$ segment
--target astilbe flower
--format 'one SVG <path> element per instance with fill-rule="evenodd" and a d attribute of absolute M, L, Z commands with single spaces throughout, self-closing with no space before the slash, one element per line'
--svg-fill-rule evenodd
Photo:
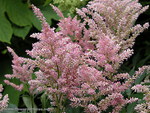
<path fill-rule="evenodd" d="M 75 94 L 75 97 L 71 99 L 73 101 L 72 106 L 82 106 L 88 109 L 85 111 L 92 112 L 88 107 L 89 103 L 97 103 L 94 105 L 97 109 L 93 112 L 97 112 L 106 111 L 111 105 L 113 108 L 113 113 L 118 113 L 122 108 L 125 104 L 137 101 L 137 98 L 125 99 L 121 93 L 122 92 L 131 87 L 132 84 L 138 75 L 136 74 L 132 77 L 127 73 L 118 73 L 118 70 L 123 61 L 128 59 L 133 53 L 132 47 L 135 39 L 143 30 L 148 28 L 149 24 L 147 23 L 142 26 L 138 25 L 134 26 L 135 21 L 136 21 L 138 16 L 148 8 L 148 6 L 143 7 L 139 4 L 137 0 L 136 1 L 128 0 L 92 0 L 87 6 L 87 8 L 78 9 L 77 12 L 88 26 L 89 36 L 91 40 L 90 41 L 94 46 L 94 48 L 90 48 L 85 51 L 84 60 L 85 64 L 81 65 L 78 69 L 78 73 L 80 77 L 81 89 Z"/>
<path fill-rule="evenodd" d="M 83 54 L 81 46 L 78 44 L 73 42 L 69 36 L 67 36 L 60 31 L 61 32 L 56 32 L 55 33 L 54 28 L 50 28 L 45 18 L 38 8 L 34 6 L 32 6 L 33 10 L 37 17 L 41 20 L 42 24 L 42 32 L 31 35 L 31 37 L 39 39 L 39 41 L 38 42 L 33 44 L 33 48 L 30 52 L 28 49 L 27 54 L 29 55 L 33 58 L 32 59 L 22 58 L 17 56 L 12 49 L 8 48 L 11 53 L 12 53 L 14 57 L 13 64 L 13 70 L 14 70 L 12 75 L 6 75 L 7 78 L 12 78 L 14 77 L 19 79 L 23 82 L 28 82 L 30 85 L 30 90 L 34 92 L 42 92 L 44 91 L 50 97 L 53 102 L 53 106 L 54 106 L 58 107 L 54 111 L 54 112 L 58 112 L 58 110 L 63 110 L 62 102 L 63 104 L 66 98 L 66 97 L 71 98 L 74 92 L 76 91 L 77 87 L 74 86 L 79 86 L 79 82 L 77 78 L 77 70 L 79 66 L 81 63 L 82 59 L 81 55 Z M 20 89 L 20 87 L 16 86 L 5 80 L 5 83 L 11 85 L 17 89 Z M 57 8 L 53 6 L 54 10 L 61 16 L 63 17 L 61 13 Z M 33 72 L 36 77 L 36 79 L 31 80 Z M 78 22 L 79 21 L 75 20 L 76 21 L 72 23 Z M 78 26 L 77 29 L 78 31 Z"/>
<path fill-rule="evenodd" d="M 54 112 L 64 111 L 63 103 L 65 103 L 66 99 L 71 99 L 71 106 L 79 106 L 84 107 L 86 112 L 95 113 L 106 111 L 111 105 L 113 108 L 112 113 L 119 113 L 123 106 L 127 104 L 132 102 L 137 101 L 137 98 L 125 98 L 122 94 L 126 89 L 130 88 L 132 84 L 137 77 L 137 73 L 136 75 L 131 77 L 128 73 L 118 73 L 118 70 L 123 61 L 128 59 L 133 53 L 132 47 L 135 39 L 144 29 L 148 28 L 149 24 L 147 23 L 142 26 L 138 25 L 134 26 L 134 23 L 139 15 L 143 12 L 148 8 L 147 6 L 143 8 L 137 1 L 127 0 L 95 0 L 88 3 L 87 8 L 78 9 L 77 12 L 81 17 L 83 21 L 77 20 L 77 17 L 71 18 L 72 17 L 65 18 L 59 9 L 52 5 L 53 8 L 61 18 L 61 19 L 58 25 L 60 27 L 60 31 L 56 32 L 54 28 L 50 28 L 45 18 L 38 8 L 32 6 L 33 10 L 37 17 L 41 20 L 42 24 L 42 29 L 41 33 L 36 33 L 30 36 L 39 40 L 39 41 L 33 44 L 33 49 L 27 52 L 28 55 L 32 57 L 32 59 L 30 59 L 19 57 L 9 47 L 9 51 L 13 54 L 14 58 L 13 63 L 13 75 L 6 75 L 7 78 L 11 78 L 15 77 L 19 79 L 23 82 L 28 82 L 30 86 L 30 90 L 34 92 L 44 92 L 48 95 L 52 102 L 54 107 Z M 4 82 L 11 85 L 17 89 L 22 89 L 19 87 L 14 85 L 7 81 Z M 33 80 L 32 78 L 33 73 L 37 77 Z"/>
<path fill-rule="evenodd" d="M 49 95 L 51 95 L 52 99 L 52 101 L 54 101 L 56 105 L 59 109 L 63 109 L 63 106 L 61 105 L 64 100 L 64 96 L 72 97 L 72 95 L 76 90 L 78 85 L 77 72 L 78 66 L 80 65 L 81 61 L 82 50 L 81 46 L 75 43 L 67 36 L 66 36 L 61 32 L 54 32 L 54 29 L 50 28 L 48 24 L 43 17 L 43 16 L 39 10 L 39 9 L 33 6 L 33 9 L 36 15 L 41 18 L 41 19 L 43 26 L 42 33 L 38 34 L 33 34 L 32 37 L 37 37 L 40 41 L 34 44 L 32 50 L 27 52 L 31 57 L 35 58 L 36 67 L 38 67 L 39 71 L 35 72 L 37 78 L 34 80 L 30 80 L 29 83 L 32 89 L 37 88 L 38 91 L 44 91 Z M 52 7 L 59 13 L 57 14 L 62 15 L 60 11 L 55 7 Z M 59 111 L 54 111 L 57 112 Z"/>
<path fill-rule="evenodd" d="M 150 86 L 148 85 L 144 85 L 148 83 L 149 85 L 150 81 L 149 79 L 145 79 L 144 82 L 143 82 L 140 84 L 138 84 L 132 87 L 131 89 L 138 93 L 143 93 L 144 94 L 144 98 L 143 98 L 145 102 L 141 103 L 142 104 L 137 104 L 135 108 L 136 111 L 142 113 L 149 113 L 150 111 Z M 143 74 L 146 70 L 148 74 L 149 72 L 150 74 L 150 66 L 144 66 L 140 68 L 139 71 L 136 72 L 136 74 Z M 149 77 L 148 75 L 147 77 Z"/>
<path fill-rule="evenodd" d="M 8 80 L 4 80 L 5 83 L 12 86 L 13 87 L 17 90 L 21 91 L 22 90 L 24 86 L 23 83 L 25 83 L 29 81 L 30 80 L 31 80 L 34 67 L 34 65 L 30 59 L 25 59 L 27 58 L 20 57 L 17 55 L 16 54 L 10 47 L 8 47 L 8 51 L 11 52 L 11 53 L 13 57 L 13 62 L 12 60 L 13 66 L 12 64 L 13 70 L 13 74 L 6 74 L 5 77 L 9 79 L 15 78 L 19 79 L 22 83 L 19 85 L 17 85 L 13 83 Z"/>
<path fill-rule="evenodd" d="M 0 84 L 0 112 L 4 110 L 8 105 L 8 103 L 9 99 L 7 94 L 3 97 L 1 93 L 3 90 L 2 84 Z"/>

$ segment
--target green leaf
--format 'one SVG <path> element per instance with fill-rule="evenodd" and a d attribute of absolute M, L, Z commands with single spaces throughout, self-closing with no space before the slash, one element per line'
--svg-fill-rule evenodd
<path fill-rule="evenodd" d="M 15 24 L 19 26 L 26 26 L 31 24 L 29 17 L 30 16 L 29 13 L 29 9 L 27 5 L 28 4 L 24 4 L 20 1 L 22 0 L 6 0 L 7 8 L 6 6 L 6 11 L 10 20 Z"/>
<path fill-rule="evenodd" d="M 134 75 L 135 71 L 135 67 L 133 67 L 131 71 L 130 69 L 129 75 L 132 76 Z"/>
<path fill-rule="evenodd" d="M 150 57 L 150 55 L 149 55 L 144 59 L 140 60 L 138 63 L 139 67 L 144 65 L 145 63 L 149 61 Z"/>
<path fill-rule="evenodd" d="M 140 57 L 140 53 L 139 52 L 135 55 L 134 56 L 132 62 L 133 66 L 136 66 L 138 62 Z"/>
<path fill-rule="evenodd" d="M 0 41 L 10 43 L 11 38 L 13 33 L 13 30 L 12 30 L 10 22 L 5 18 L 4 14 L 0 13 Z"/>
<path fill-rule="evenodd" d="M 0 0 L 0 12 L 3 13 L 5 12 L 6 8 L 6 2 L 5 1 L 7 0 Z"/>
<path fill-rule="evenodd" d="M 52 0 L 45 0 L 44 6 L 49 4 Z"/>
<path fill-rule="evenodd" d="M 29 15 L 30 15 L 29 18 L 35 28 L 36 28 L 40 31 L 42 29 L 40 20 L 36 17 L 32 10 L 30 10 Z"/>
<path fill-rule="evenodd" d="M 66 109 L 66 113 L 83 113 L 83 109 L 81 107 L 73 108 L 68 106 Z"/>
<path fill-rule="evenodd" d="M 43 108 L 47 107 L 46 106 L 46 95 L 43 93 L 41 97 L 42 107 Z"/>
<path fill-rule="evenodd" d="M 136 107 L 136 102 L 133 103 L 128 105 L 127 108 L 127 113 L 136 113 L 134 111 L 135 105 Z"/>
<path fill-rule="evenodd" d="M 9 56 L 8 57 L 6 53 L 5 55 L 2 55 L 4 56 L 0 58 L 0 84 L 4 85 L 2 86 L 6 85 L 4 82 L 5 78 L 6 79 L 4 76 L 6 74 L 12 73 L 11 62 Z M 6 89 L 5 88 L 5 90 L 6 90 Z"/>
<path fill-rule="evenodd" d="M 29 26 L 21 27 L 13 26 L 13 29 L 14 35 L 22 38 L 25 39 L 26 35 L 28 34 L 31 28 L 31 25 L 27 25 Z"/>
<path fill-rule="evenodd" d="M 13 104 L 9 104 L 7 108 L 3 111 L 0 113 L 18 113 L 17 106 Z"/>
<path fill-rule="evenodd" d="M 123 107 L 120 113 L 126 113 L 126 109 L 127 108 Z"/>
<path fill-rule="evenodd" d="M 5 86 L 4 91 L 4 95 L 7 94 L 8 94 L 9 98 L 9 102 L 18 106 L 19 100 L 19 99 L 21 92 L 20 92 L 17 90 L 13 88 L 11 87 L 13 86 L 7 86 L 9 85 Z M 13 80 L 13 84 L 14 83 L 20 82 L 17 80 Z"/>
<path fill-rule="evenodd" d="M 7 49 L 5 49 L 0 53 L 5 54 L 7 53 Z"/>
<path fill-rule="evenodd" d="M 21 98 L 23 98 L 23 101 L 24 103 L 31 113 L 36 113 L 37 111 L 37 107 L 35 103 L 34 104 L 34 100 L 32 96 L 25 95 Z"/>
<path fill-rule="evenodd" d="M 44 93 L 43 93 L 40 99 L 41 99 L 42 107 L 44 109 L 45 109 L 50 106 L 48 106 L 48 101 L 49 101 L 46 94 Z M 46 112 L 46 111 L 45 110 L 45 112 Z"/>
<path fill-rule="evenodd" d="M 61 19 L 60 18 L 52 8 L 51 6 L 47 6 L 39 8 L 41 9 L 41 11 L 45 17 L 48 23 L 51 25 L 52 22 L 51 21 L 52 19 L 57 20 Z"/>
<path fill-rule="evenodd" d="M 143 99 L 144 95 L 143 93 L 135 93 L 137 94 L 132 94 L 131 97 L 135 97 L 141 99 Z"/>
<path fill-rule="evenodd" d="M 138 76 L 138 77 L 135 81 L 135 85 L 138 84 L 140 84 L 148 74 L 146 72 L 145 70 L 145 72 Z"/>
<path fill-rule="evenodd" d="M 48 6 L 43 7 L 43 6 L 40 7 L 41 11 L 45 17 L 47 22 L 51 25 L 52 22 L 51 21 L 52 19 L 57 20 L 61 19 L 60 18 L 52 8 L 52 7 L 48 5 Z M 41 24 L 41 23 L 38 19 L 34 14 L 33 11 L 30 11 L 30 16 L 29 16 L 31 23 L 32 21 L 33 26 L 37 28 L 39 30 L 41 30 L 42 29 Z"/>
<path fill-rule="evenodd" d="M 150 1 L 142 1 L 140 2 L 143 6 L 147 5 L 150 5 Z"/>
<path fill-rule="evenodd" d="M 125 91 L 128 96 L 129 98 L 132 92 L 132 90 L 130 89 L 128 89 Z"/>
<path fill-rule="evenodd" d="M 22 92 L 23 94 L 28 93 L 29 93 L 29 84 L 25 83 L 23 83 L 24 87 Z"/>

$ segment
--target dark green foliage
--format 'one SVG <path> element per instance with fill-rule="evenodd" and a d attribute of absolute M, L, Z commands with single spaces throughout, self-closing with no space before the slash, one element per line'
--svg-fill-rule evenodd
<path fill-rule="evenodd" d="M 87 1 L 90 1 L 88 0 L 80 1 L 73 0 L 73 2 L 70 2 L 70 0 L 65 0 L 65 2 L 62 2 L 58 0 L 0 0 L 0 41 L 2 42 L 11 43 L 11 39 L 13 35 L 17 37 L 21 37 L 21 38 L 25 39 L 32 27 L 34 27 L 39 30 L 41 30 L 41 26 L 39 21 L 34 15 L 31 9 L 31 4 L 33 4 L 40 8 L 44 15 L 47 19 L 47 21 L 51 26 L 52 22 L 52 19 L 56 20 L 60 19 L 57 15 L 49 5 L 50 3 L 53 4 L 58 5 L 59 8 L 64 11 L 65 14 L 69 13 L 72 14 L 75 12 L 75 8 L 78 7 L 78 8 L 82 6 L 86 5 Z"/>
<path fill-rule="evenodd" d="M 31 9 L 31 6 L 32 2 L 35 3 L 35 1 L 27 2 L 28 1 L 23 2 L 22 0 L 0 0 L 0 35 L 0 41 L 2 42 L 11 43 L 11 39 L 13 36 L 20 37 L 24 39 L 29 33 L 31 29 L 31 28 L 35 27 L 36 29 L 41 30 L 41 25 L 39 21 L 34 15 Z M 48 23 L 51 25 L 52 22 L 51 21 L 52 19 L 57 20 L 60 18 L 57 15 L 50 6 L 43 6 L 42 2 L 40 5 L 38 2 L 38 7 L 40 7 L 44 15 L 47 19 Z"/>

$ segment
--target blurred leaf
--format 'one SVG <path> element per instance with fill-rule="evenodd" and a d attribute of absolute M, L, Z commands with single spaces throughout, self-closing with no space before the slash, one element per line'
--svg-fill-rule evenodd
<path fill-rule="evenodd" d="M 42 10 L 41 11 L 45 17 L 47 22 L 51 25 L 52 23 L 51 19 L 52 21 L 52 19 L 57 20 L 61 19 L 60 18 L 52 8 L 52 7 L 48 5 L 48 6 L 43 7 L 43 6 L 38 7 Z M 30 13 L 29 19 L 30 17 L 30 20 L 34 26 L 35 27 L 39 30 L 41 30 L 41 24 L 37 17 L 36 17 L 32 11 Z"/>
<path fill-rule="evenodd" d="M 41 11 L 46 18 L 47 22 L 51 25 L 51 21 L 52 19 L 57 20 L 61 19 L 60 18 L 52 8 L 52 7 L 48 5 L 48 6 L 43 7 L 39 8 L 41 9 Z"/>
<path fill-rule="evenodd" d="M 6 54 L 7 53 L 7 49 L 6 49 L 2 51 L 2 54 Z"/>
<path fill-rule="evenodd" d="M 126 113 L 126 108 L 124 106 L 123 109 L 122 108 L 121 113 Z"/>
<path fill-rule="evenodd" d="M 7 0 L 0 0 L 0 12 L 3 13 L 5 12 L 6 8 L 6 2 L 5 1 Z"/>
<path fill-rule="evenodd" d="M 38 19 L 35 15 L 32 10 L 28 13 L 30 14 L 29 18 L 35 28 L 36 28 L 40 31 L 42 28 L 41 27 L 41 23 L 39 19 L 38 21 Z"/>
<path fill-rule="evenodd" d="M 12 30 L 10 22 L 5 18 L 4 14 L 0 13 L 0 41 L 10 43 L 10 40 L 12 36 L 13 32 L 13 30 Z"/>
<path fill-rule="evenodd" d="M 135 81 L 135 85 L 138 84 L 140 84 L 148 74 L 145 72 L 140 75 L 138 77 Z"/>
<path fill-rule="evenodd" d="M 6 78 L 0 75 L 0 85 L 1 83 L 4 87 L 4 82 L 3 82 L 5 79 Z"/>
<path fill-rule="evenodd" d="M 23 111 L 21 112 L 17 112 L 20 113 L 31 113 L 27 111 Z"/>
<path fill-rule="evenodd" d="M 138 62 L 140 57 L 140 53 L 139 52 L 135 55 L 134 56 L 132 62 L 133 66 L 136 66 Z"/>
<path fill-rule="evenodd" d="M 68 107 L 67 106 L 66 113 L 83 113 L 83 109 L 82 109 L 79 107 L 76 108 Z"/>
<path fill-rule="evenodd" d="M 5 108 L 7 109 L 1 112 L 2 113 L 18 113 L 18 111 L 17 106 L 13 104 L 9 104 L 7 108 Z"/>
<path fill-rule="evenodd" d="M 136 102 L 133 103 L 128 105 L 127 108 L 127 113 L 135 113 L 134 110 L 135 105 L 136 107 Z"/>
<path fill-rule="evenodd" d="M 20 94 L 22 94 L 20 92 L 13 88 L 11 87 L 13 86 L 10 86 L 6 85 L 4 91 L 4 95 L 7 94 L 9 95 L 9 102 L 16 105 L 17 106 L 18 106 Z M 15 83 L 18 81 L 16 79 L 15 82 L 12 83 Z"/>
<path fill-rule="evenodd" d="M 143 59 L 138 62 L 138 66 L 142 66 L 147 62 L 150 60 L 150 55 L 149 55 L 144 59 Z"/>
<path fill-rule="evenodd" d="M 30 0 L 30 3 L 36 5 L 34 6 L 39 6 L 44 4 L 45 0 Z"/>
<path fill-rule="evenodd" d="M 49 4 L 52 0 L 45 0 L 44 6 Z"/>
<path fill-rule="evenodd" d="M 31 28 L 31 25 L 26 26 L 21 28 L 16 26 L 13 26 L 13 29 L 14 35 L 22 38 L 25 39 L 26 36 L 29 32 Z"/>
<path fill-rule="evenodd" d="M 143 99 L 144 96 L 143 93 L 135 93 L 137 94 L 132 94 L 131 97 L 135 97 L 141 99 Z"/>
<path fill-rule="evenodd" d="M 150 86 L 150 83 L 145 83 L 142 85 L 146 85 Z"/>
<path fill-rule="evenodd" d="M 135 67 L 133 67 L 131 71 L 130 69 L 129 75 L 132 76 L 134 75 L 135 71 Z"/>
<path fill-rule="evenodd" d="M 15 24 L 19 26 L 26 26 L 31 24 L 29 17 L 30 16 L 29 13 L 29 7 L 28 9 L 27 5 L 24 4 L 20 1 L 22 0 L 6 0 L 7 5 L 6 10 L 7 13 L 10 20 Z"/>
<path fill-rule="evenodd" d="M 23 83 L 24 87 L 23 90 L 23 94 L 28 93 L 29 93 L 29 84 L 25 83 Z"/>
<path fill-rule="evenodd" d="M 129 98 L 132 92 L 132 90 L 130 89 L 128 89 L 125 91 L 128 96 Z"/>
<path fill-rule="evenodd" d="M 47 105 L 47 99 L 48 101 L 46 94 L 44 92 L 41 97 L 42 108 L 45 109 L 43 108 L 47 108 L 46 103 Z"/>
<path fill-rule="evenodd" d="M 25 95 L 21 98 L 23 98 L 23 101 L 26 106 L 30 111 L 32 113 L 36 113 L 37 111 L 37 107 L 35 103 L 34 104 L 34 100 L 33 97 L 26 95 Z"/>
<path fill-rule="evenodd" d="M 11 62 L 8 56 L 7 55 L 6 53 L 5 55 L 3 55 L 0 59 L 0 84 L 3 84 L 3 86 L 6 85 L 3 81 L 5 79 L 4 75 L 10 73 L 12 73 L 11 64 Z"/>
<path fill-rule="evenodd" d="M 147 5 L 150 5 L 150 1 L 142 1 L 140 2 L 143 6 Z"/>

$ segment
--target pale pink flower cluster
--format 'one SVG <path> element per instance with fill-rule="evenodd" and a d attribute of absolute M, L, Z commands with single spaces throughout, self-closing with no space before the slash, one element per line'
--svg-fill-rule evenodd
<path fill-rule="evenodd" d="M 23 89 L 23 83 L 26 83 L 30 80 L 31 80 L 32 76 L 31 76 L 33 72 L 34 66 L 30 59 L 28 59 L 20 57 L 17 55 L 16 54 L 12 49 L 8 47 L 8 51 L 12 54 L 13 58 L 13 62 L 12 60 L 13 65 L 12 66 L 13 70 L 13 74 L 6 74 L 5 77 L 9 79 L 15 78 L 19 79 L 22 83 L 22 84 L 18 85 L 17 85 L 13 83 L 8 80 L 4 80 L 5 83 L 12 86 L 13 87 L 17 90 L 21 91 Z M 29 62 L 31 63 L 26 63 Z"/>
<path fill-rule="evenodd" d="M 132 87 L 131 89 L 135 91 L 136 92 L 140 93 L 144 93 L 144 98 L 142 98 L 146 101 L 140 104 L 137 104 L 135 108 L 136 111 L 140 113 L 149 113 L 150 111 L 150 86 L 148 85 L 144 85 L 148 83 L 149 85 L 150 81 L 150 80 L 146 78 L 141 84 L 138 84 Z M 140 68 L 139 71 L 136 72 L 136 74 L 141 74 L 145 72 L 146 70 L 149 74 L 150 72 L 150 66 L 144 66 Z M 147 77 L 149 77 L 148 75 Z"/>
<path fill-rule="evenodd" d="M 1 84 L 0 85 L 0 112 L 4 110 L 8 105 L 8 101 L 9 101 L 8 95 L 6 95 L 3 97 L 1 93 L 3 90 L 3 88 Z"/>
<path fill-rule="evenodd" d="M 137 85 L 131 88 L 136 92 L 139 92 L 144 93 L 144 98 L 142 98 L 146 101 L 140 104 L 137 104 L 135 108 L 136 111 L 140 113 L 149 113 L 150 111 L 150 87 L 148 85 L 144 85 L 138 84 L 140 85 Z"/>
<path fill-rule="evenodd" d="M 112 113 L 119 113 L 123 106 L 129 103 L 137 101 L 137 98 L 125 98 L 122 93 L 129 88 L 130 88 L 135 79 L 136 79 L 137 75 L 131 77 L 128 73 L 118 73 L 118 69 L 119 69 L 124 60 L 128 59 L 133 53 L 132 47 L 134 43 L 135 38 L 143 31 L 148 28 L 149 24 L 147 23 L 142 26 L 138 25 L 134 26 L 134 23 L 139 15 L 143 12 L 149 7 L 142 8 L 141 4 L 139 4 L 137 0 L 92 0 L 87 6 L 87 8 L 78 9 L 77 12 L 82 19 L 77 21 L 77 17 L 71 18 L 72 17 L 65 18 L 59 9 L 54 6 L 52 6 L 57 13 L 61 18 L 61 19 L 58 25 L 60 27 L 60 31 L 56 32 L 54 28 L 50 28 L 45 18 L 38 8 L 32 5 L 35 15 L 41 20 L 42 24 L 42 29 L 41 33 L 36 33 L 30 36 L 39 39 L 38 42 L 33 44 L 33 48 L 31 51 L 27 51 L 27 54 L 33 58 L 31 59 L 23 58 L 16 55 L 12 49 L 8 48 L 12 54 L 14 58 L 13 63 L 13 75 L 6 75 L 7 78 L 17 78 L 24 83 L 28 82 L 30 86 L 30 90 L 33 92 L 44 92 L 48 95 L 52 102 L 52 105 L 55 106 L 54 113 L 64 109 L 63 103 L 65 103 L 66 99 L 71 99 L 71 106 L 79 106 L 84 107 L 86 112 L 95 113 L 106 111 L 110 106 L 113 107 Z M 5 80 L 5 83 L 11 85 L 20 91 L 23 87 L 22 83 L 19 86 L 9 82 L 8 80 Z M 33 74 L 37 78 L 32 79 Z"/>
<path fill-rule="evenodd" d="M 119 112 L 125 104 L 137 101 L 137 98 L 125 99 L 121 92 L 123 92 L 127 89 L 130 88 L 137 76 L 136 74 L 132 77 L 127 73 L 119 73 L 117 72 L 121 64 L 133 54 L 133 50 L 131 49 L 134 43 L 135 38 L 145 29 L 147 29 L 149 25 L 148 23 L 144 24 L 143 27 L 139 25 L 134 26 L 135 21 L 140 14 L 148 8 L 148 6 L 142 8 L 141 4 L 138 3 L 138 1 L 126 0 L 92 0 L 87 6 L 87 8 L 78 9 L 77 12 L 81 17 L 89 28 L 88 29 L 89 31 L 90 41 L 94 46 L 94 48 L 90 48 L 85 52 L 84 57 L 85 64 L 80 66 L 78 70 L 78 73 L 80 77 L 81 88 L 80 89 L 72 100 L 73 101 L 72 105 L 77 106 L 81 106 L 87 108 L 89 103 L 94 103 L 96 102 L 95 106 L 97 106 L 97 112 L 106 111 L 111 105 L 113 108 L 113 113 L 119 113 Z M 90 108 L 88 112 L 91 112 Z"/>

